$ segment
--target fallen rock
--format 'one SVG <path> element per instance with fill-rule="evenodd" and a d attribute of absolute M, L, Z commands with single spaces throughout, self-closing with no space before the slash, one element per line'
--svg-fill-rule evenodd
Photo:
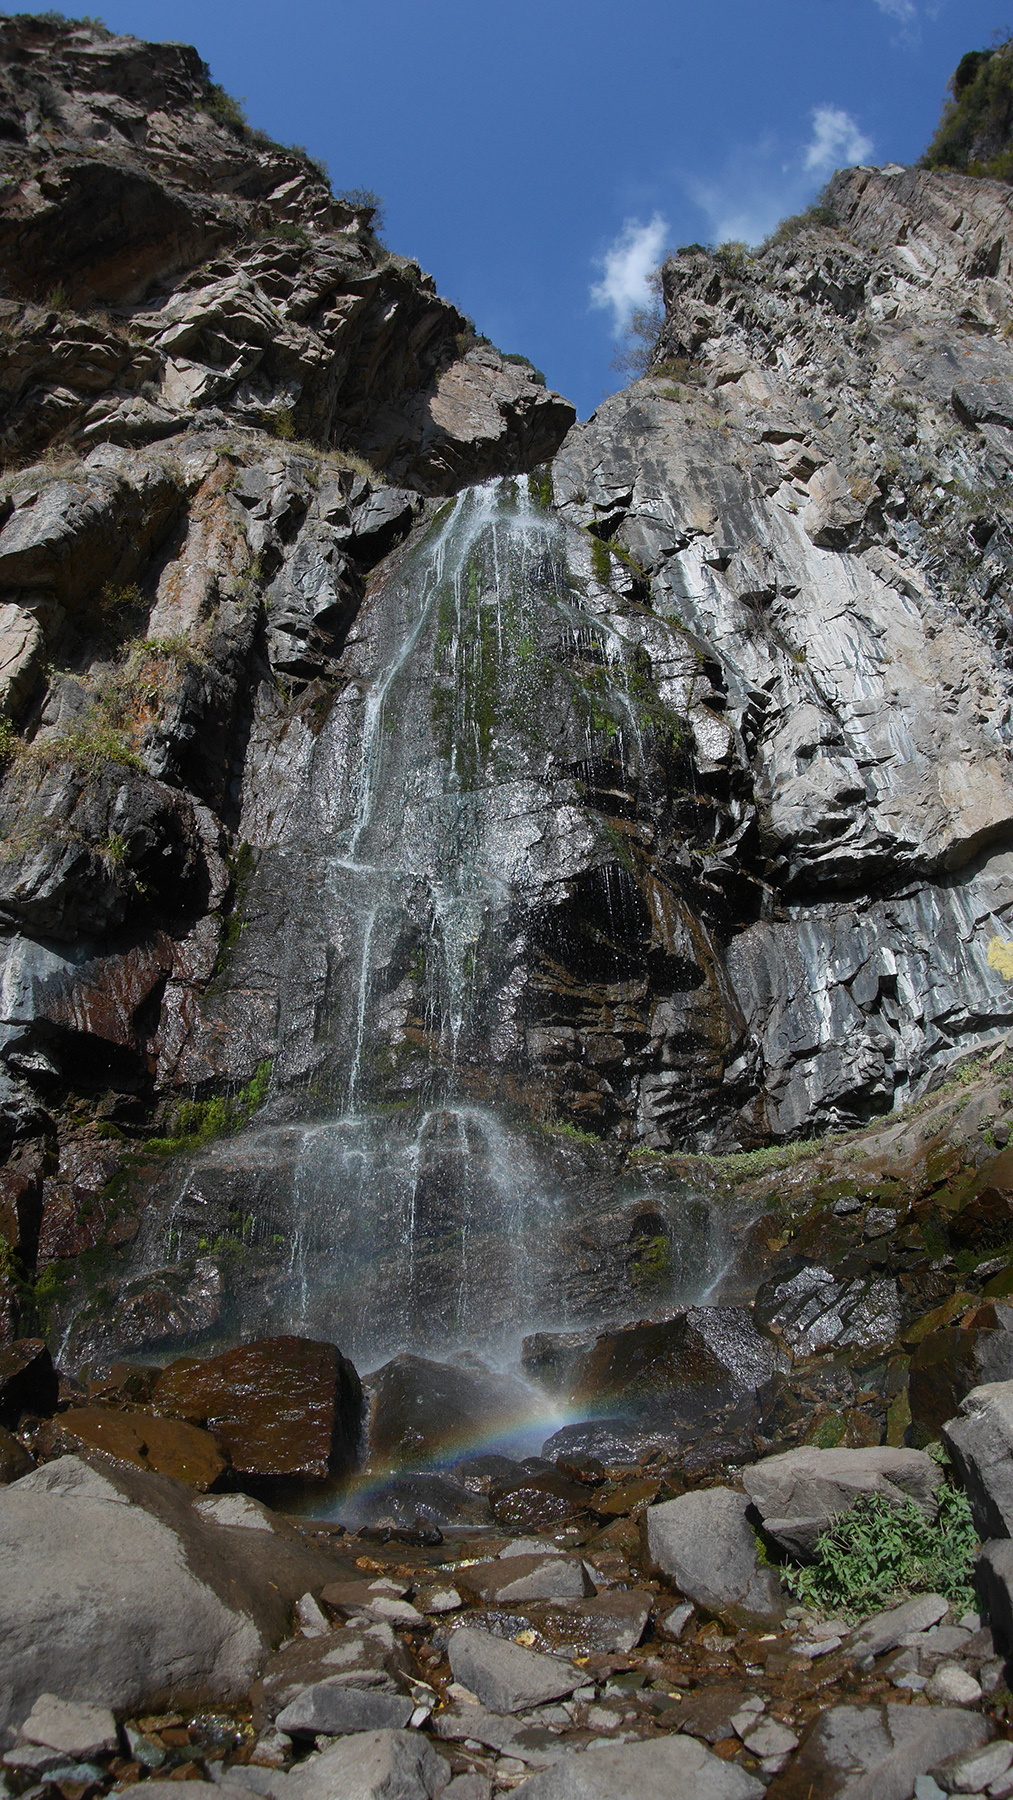
<path fill-rule="evenodd" d="M 947 1793 L 971 1794 L 984 1791 L 1006 1774 L 1013 1762 L 1013 1744 L 1008 1740 L 998 1740 L 980 1749 L 957 1753 L 928 1771 Z"/>
<path fill-rule="evenodd" d="M 1002 1381 L 976 1387 L 961 1401 L 961 1417 L 949 1419 L 942 1427 L 942 1437 L 951 1453 L 969 1500 L 975 1527 L 982 1540 L 1013 1534 L 1013 1381 Z"/>
<path fill-rule="evenodd" d="M 758 1332 L 748 1309 L 740 1307 L 686 1309 L 670 1319 L 642 1322 L 601 1334 L 591 1349 L 578 1360 L 572 1374 L 572 1398 L 577 1402 L 609 1405 L 631 1417 L 643 1418 L 655 1425 L 673 1420 L 692 1420 L 752 1393 L 772 1374 L 777 1358 L 772 1340 Z"/>
<path fill-rule="evenodd" d="M 899 1705 L 847 1706 L 832 1707 L 813 1721 L 785 1772 L 776 1776 L 767 1790 L 768 1800 L 808 1800 L 808 1796 L 833 1796 L 833 1800 L 910 1800 L 916 1776 L 925 1774 L 949 1756 L 982 1747 L 992 1735 L 992 1725 L 983 1717 L 952 1708 Z"/>
<path fill-rule="evenodd" d="M 582 1672 L 566 1661 L 528 1650 L 481 1629 L 462 1625 L 450 1638 L 449 1659 L 454 1678 L 478 1697 L 483 1705 L 496 1713 L 511 1713 L 571 1694 L 585 1679 Z"/>
<path fill-rule="evenodd" d="M 337 1735 L 382 1729 L 398 1729 L 408 1726 L 415 1705 L 411 1698 L 384 1692 L 351 1688 L 337 1679 L 331 1679 L 306 1688 L 277 1715 L 275 1722 L 276 1729 L 291 1736 Z"/>
<path fill-rule="evenodd" d="M 255 1341 L 205 1361 L 183 1357 L 164 1370 L 152 1393 L 153 1411 L 206 1428 L 227 1453 L 235 1474 L 246 1478 L 325 1478 L 345 1473 L 355 1460 L 361 1429 L 362 1389 L 353 1366 L 334 1345 L 289 1335 Z"/>
<path fill-rule="evenodd" d="M 273 1721 L 277 1714 L 298 1699 L 309 1687 L 333 1681 L 347 1687 L 398 1693 L 398 1682 L 413 1672 L 408 1658 L 389 1624 L 382 1621 L 358 1622 L 316 1638 L 297 1637 L 268 1658 L 250 1693 L 255 1710 Z"/>
<path fill-rule="evenodd" d="M 975 1581 L 984 1615 L 989 1621 L 998 1646 L 1002 1647 L 1008 1654 L 1013 1652 L 1013 1538 L 1005 1537 L 984 1542 L 975 1566 Z"/>
<path fill-rule="evenodd" d="M 649 1569 L 671 1581 L 685 1598 L 716 1612 L 732 1607 L 766 1618 L 783 1616 L 783 1601 L 776 1571 L 759 1565 L 756 1538 L 747 1516 L 749 1502 L 745 1496 L 723 1487 L 697 1490 L 645 1510 L 641 1517 L 642 1548 Z"/>
<path fill-rule="evenodd" d="M 496 1558 L 491 1562 L 474 1564 L 461 1571 L 458 1578 L 461 1587 L 482 1601 L 503 1604 L 545 1599 L 561 1600 L 593 1595 L 597 1590 L 582 1560 L 558 1555 L 529 1555 Z"/>
<path fill-rule="evenodd" d="M 951 1661 L 940 1663 L 928 1681 L 925 1691 L 928 1698 L 946 1705 L 971 1705 L 982 1697 L 982 1688 L 976 1679 L 959 1664 Z"/>
<path fill-rule="evenodd" d="M 653 1609 L 656 1596 L 645 1590 L 613 1588 L 595 1596 L 565 1601 L 525 1603 L 523 1610 L 541 1636 L 562 1654 L 626 1653 L 640 1643 Z"/>
<path fill-rule="evenodd" d="M 817 1539 L 839 1515 L 849 1513 L 861 1496 L 878 1494 L 901 1508 L 911 1499 L 932 1519 L 936 1514 L 935 1494 L 942 1473 L 929 1456 L 920 1451 L 877 1446 L 852 1449 L 819 1449 L 805 1446 L 761 1461 L 742 1470 L 743 1486 L 762 1518 L 764 1530 L 792 1556 L 805 1561 L 814 1555 Z"/>
<path fill-rule="evenodd" d="M 18 1339 L 0 1349 L 0 1426 L 13 1430 L 23 1412 L 47 1416 L 55 1409 L 59 1395 L 59 1383 L 47 1346 L 42 1339 Z"/>
<path fill-rule="evenodd" d="M 0 1486 L 16 1481 L 36 1466 L 34 1460 L 22 1443 L 10 1432 L 0 1426 Z"/>
<path fill-rule="evenodd" d="M 891 1610 L 878 1614 L 866 1621 L 851 1634 L 848 1640 L 848 1647 L 858 1660 L 871 1660 L 898 1646 L 910 1634 L 924 1631 L 936 1624 L 949 1611 L 949 1602 L 938 1593 L 918 1596 Z"/>
<path fill-rule="evenodd" d="M 997 1385 L 1013 1379 L 1013 1308 L 1003 1302 L 990 1300 L 966 1313 L 959 1325 L 952 1325 L 927 1333 L 913 1350 L 909 1375 L 909 1398 L 912 1420 L 933 1436 L 953 1417 L 970 1391 L 984 1385 Z"/>
<path fill-rule="evenodd" d="M 281 1520 L 271 1533 L 223 1528 L 200 1518 L 186 1489 L 167 1478 L 113 1463 L 96 1469 L 75 1457 L 63 1457 L 0 1491 L 0 1726 L 21 1724 L 43 1692 L 126 1710 L 191 1696 L 225 1700 L 244 1694 L 267 1648 L 287 1630 L 292 1605 L 301 1593 L 341 1572 L 339 1561 L 311 1549 Z"/>
<path fill-rule="evenodd" d="M 42 1693 L 36 1700 L 29 1715 L 22 1725 L 20 1734 L 23 1741 L 84 1759 L 116 1750 L 118 1742 L 116 1721 L 109 1707 L 62 1700 L 52 1693 Z"/>
<path fill-rule="evenodd" d="M 297 1765 L 286 1777 L 284 1789 L 286 1800 L 366 1800 L 432 1800 L 448 1784 L 448 1764 L 422 1735 L 410 1731 L 385 1729 L 354 1734 Z"/>
<path fill-rule="evenodd" d="M 181 1420 L 160 1418 L 140 1411 L 125 1412 L 110 1406 L 70 1408 L 42 1427 L 35 1440 L 40 1454 L 49 1458 L 96 1449 L 122 1462 L 170 1476 L 204 1493 L 223 1475 L 228 1465 L 213 1437 L 208 1432 Z"/>
<path fill-rule="evenodd" d="M 370 1403 L 368 1432 L 371 1455 L 379 1464 L 403 1467 L 437 1452 L 449 1452 L 480 1433 L 488 1433 L 497 1425 L 510 1426 L 532 1406 L 532 1394 L 520 1383 L 487 1370 L 440 1363 L 405 1353 L 392 1359 L 368 1379 Z"/>
<path fill-rule="evenodd" d="M 525 1800 L 755 1800 L 764 1794 L 764 1785 L 741 1769 L 718 1758 L 690 1736 L 675 1734 L 649 1742 L 617 1745 L 593 1745 L 581 1753 L 567 1755 L 513 1790 Z"/>

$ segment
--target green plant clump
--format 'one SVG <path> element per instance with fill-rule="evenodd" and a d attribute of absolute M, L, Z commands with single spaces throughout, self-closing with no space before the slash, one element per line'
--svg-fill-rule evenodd
<path fill-rule="evenodd" d="M 970 1608 L 975 1602 L 971 1571 L 978 1544 L 966 1494 L 947 1483 L 938 1490 L 939 1512 L 932 1523 L 911 1500 L 899 1509 L 879 1494 L 861 1497 L 855 1506 L 819 1538 L 812 1566 L 782 1571 L 786 1584 L 799 1601 L 812 1608 L 856 1616 L 877 1611 L 917 1592 L 939 1592 L 958 1605 Z"/>
<path fill-rule="evenodd" d="M 920 161 L 923 167 L 955 169 L 970 174 L 1013 183 L 1013 36 L 990 50 L 970 51 L 961 59 L 948 87 L 952 97 L 944 109 L 938 129 Z"/>
<path fill-rule="evenodd" d="M 181 1101 L 176 1108 L 168 1135 L 148 1139 L 145 1148 L 148 1153 L 169 1154 L 195 1150 L 216 1138 L 240 1130 L 267 1096 L 272 1066 L 269 1060 L 260 1063 L 250 1082 L 232 1096 L 217 1096 L 205 1101 Z"/>

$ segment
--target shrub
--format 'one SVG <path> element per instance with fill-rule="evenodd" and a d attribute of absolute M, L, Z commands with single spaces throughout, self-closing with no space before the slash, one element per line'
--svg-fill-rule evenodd
<path fill-rule="evenodd" d="M 921 159 L 921 166 L 928 168 L 949 168 L 1004 181 L 1013 180 L 1013 160 L 1010 141 L 1013 130 L 1013 37 L 1009 37 L 991 50 L 966 52 L 949 83 L 950 99 L 945 106 L 936 132 Z"/>
<path fill-rule="evenodd" d="M 374 234 L 380 235 L 384 228 L 384 201 L 382 197 L 370 189 L 362 187 L 353 187 L 339 191 L 335 197 L 339 202 L 358 212 L 368 212 L 370 216 L 368 223 Z"/>
<path fill-rule="evenodd" d="M 238 137 L 245 137 L 248 130 L 248 123 L 243 103 L 232 96 L 218 83 L 209 82 L 202 103 L 203 107 L 218 123 Z"/>
<path fill-rule="evenodd" d="M 971 1571 L 978 1544 L 966 1495 L 946 1482 L 938 1491 L 939 1512 L 932 1524 L 911 1500 L 901 1508 L 893 1506 L 880 1494 L 864 1496 L 818 1540 L 815 1562 L 810 1567 L 782 1571 L 788 1588 L 804 1605 L 855 1616 L 878 1610 L 920 1591 L 940 1592 L 955 1604 L 970 1607 L 975 1600 Z"/>

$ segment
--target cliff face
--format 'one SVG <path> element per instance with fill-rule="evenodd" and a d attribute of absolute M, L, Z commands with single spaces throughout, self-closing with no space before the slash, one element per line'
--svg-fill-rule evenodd
<path fill-rule="evenodd" d="M 885 1110 L 955 1046 L 1010 1021 L 1009 984 L 993 943 L 1008 931 L 1011 806 L 1009 683 L 1010 458 L 1013 451 L 1009 190 L 995 183 L 896 169 L 837 175 L 824 209 L 837 223 L 800 225 L 757 258 L 684 253 L 664 267 L 666 318 L 654 374 L 613 398 L 570 434 L 555 464 L 556 499 L 564 516 L 625 544 L 649 579 L 654 610 L 698 635 L 709 661 L 709 681 L 685 696 L 702 787 L 737 776 L 749 797 L 747 828 L 705 854 L 756 876 L 755 916 L 715 916 L 721 950 L 686 995 L 671 1002 L 660 1031 L 662 1068 L 644 1081 L 647 1140 L 672 1142 L 686 1101 L 682 1073 L 666 1074 L 666 1033 L 684 1049 L 701 985 L 731 998 L 709 1012 L 708 1055 L 723 1040 L 725 1087 L 746 1077 L 777 1135 Z"/>
<path fill-rule="evenodd" d="M 167 1276 L 158 1292 L 168 1338 L 220 1319 L 224 1261 L 206 1253 L 256 1220 L 264 1294 L 271 1236 L 300 1238 L 302 1194 L 331 1267 L 334 1158 L 358 1169 L 355 1203 L 413 1259 L 417 1221 L 431 1225 L 434 1292 L 488 1199 L 484 1262 L 508 1314 L 517 1290 L 500 1250 L 503 1207 L 525 1218 L 548 1181 L 488 1120 L 574 1124 L 625 1150 L 724 1150 L 865 1120 L 913 1094 L 950 1058 L 1013 1024 L 1013 767 L 1009 700 L 1013 334 L 1008 188 L 969 177 L 892 169 L 838 175 L 821 210 L 756 256 L 686 251 L 665 265 L 666 322 L 652 371 L 577 427 L 569 405 L 474 335 L 416 266 L 378 244 L 367 207 L 335 199 L 313 163 L 245 130 L 190 51 L 26 19 L 3 22 L 0 389 L 9 464 L 0 493 L 0 701 L 3 711 L 0 1082 L 6 1330 L 26 1274 L 129 1240 L 148 1207 L 148 1273 L 188 1249 L 189 1312 Z M 569 1246 L 591 1204 L 598 1234 L 580 1300 L 589 1317 L 624 1270 L 630 1219 L 556 1150 L 553 1317 L 574 1301 Z M 153 1129 L 197 1155 L 196 1187 L 143 1150 Z M 370 1108 L 388 1124 L 367 1142 L 325 1134 Z M 259 1131 L 201 1149 L 214 1124 L 238 1127 L 262 1100 Z M 151 1283 L 134 1294 L 131 1343 L 147 1341 Z"/>

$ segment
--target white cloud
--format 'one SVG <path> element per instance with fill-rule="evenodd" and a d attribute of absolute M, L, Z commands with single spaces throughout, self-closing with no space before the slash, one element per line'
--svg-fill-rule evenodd
<path fill-rule="evenodd" d="M 602 280 L 591 287 L 591 300 L 594 307 L 612 308 L 616 333 L 623 331 L 635 308 L 646 305 L 652 299 L 648 279 L 662 259 L 669 231 L 668 222 L 657 212 L 646 226 L 637 219 L 627 219 L 620 234 L 613 242 L 603 257 L 595 260 L 603 271 Z"/>
<path fill-rule="evenodd" d="M 900 23 L 906 25 L 913 23 L 917 17 L 917 10 L 914 0 L 876 0 L 876 3 L 883 12 Z"/>
<path fill-rule="evenodd" d="M 828 172 L 839 166 L 861 163 L 872 153 L 872 141 L 861 132 L 854 119 L 845 110 L 829 105 L 815 107 L 812 114 L 813 136 L 805 148 L 804 168 L 807 173 Z"/>

